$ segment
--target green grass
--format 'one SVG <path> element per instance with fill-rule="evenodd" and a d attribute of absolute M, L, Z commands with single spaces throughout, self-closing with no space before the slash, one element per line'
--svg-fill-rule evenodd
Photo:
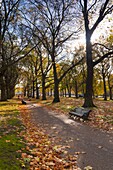
<path fill-rule="evenodd" d="M 10 169 L 8 170 L 13 169 L 11 170 L 15 169 L 19 169 L 17 170 L 21 169 L 21 166 L 20 162 L 17 158 L 21 157 L 20 156 L 16 151 L 20 150 L 23 146 L 24 148 L 24 144 L 20 143 L 20 139 L 18 138 L 17 138 L 16 134 L 9 133 L 11 134 L 8 134 L 4 136 L 2 136 L 2 138 L 0 140 L 0 170 L 5 169 L 3 170 Z"/>
<path fill-rule="evenodd" d="M 25 129 L 19 117 L 18 106 L 18 104 L 14 103 L 12 102 L 14 101 L 10 101 L 8 102 L 0 102 L 0 170 L 21 170 L 23 169 L 22 166 L 23 161 L 21 158 L 21 153 L 22 152 L 17 152 L 23 148 L 26 148 L 25 141 L 24 141 L 22 136 L 19 135 L 19 133 Z M 26 169 L 27 167 L 27 170 L 29 169 L 29 165 L 27 164 L 26 163 L 26 168 L 23 168 Z M 25 149 L 21 151 L 23 152 L 27 152 L 26 151 Z"/>

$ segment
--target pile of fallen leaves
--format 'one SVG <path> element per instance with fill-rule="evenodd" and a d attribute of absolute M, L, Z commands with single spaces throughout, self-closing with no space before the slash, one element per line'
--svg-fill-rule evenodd
<path fill-rule="evenodd" d="M 68 154 L 64 149 L 64 147 L 60 145 L 53 145 L 52 141 L 50 141 L 48 137 L 44 132 L 42 128 L 37 126 L 37 127 L 32 123 L 30 121 L 30 113 L 27 108 L 26 106 L 20 106 L 20 108 L 22 120 L 26 128 L 26 133 L 21 132 L 23 133 L 21 135 L 23 136 L 27 143 L 26 149 L 28 152 L 29 153 L 24 153 L 22 152 L 21 154 L 23 161 L 22 167 L 25 168 L 25 162 L 29 163 L 30 167 L 30 170 L 63 170 L 67 169 L 72 170 L 72 169 L 77 170 L 76 162 L 77 160 L 77 154 L 76 152 L 74 156 L 68 155 Z"/>

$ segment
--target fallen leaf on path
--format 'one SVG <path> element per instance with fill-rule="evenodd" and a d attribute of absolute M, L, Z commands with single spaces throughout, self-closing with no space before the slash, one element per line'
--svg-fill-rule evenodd
<path fill-rule="evenodd" d="M 83 169 L 85 170 L 90 170 L 94 169 L 90 166 L 88 166 Z"/>
<path fill-rule="evenodd" d="M 102 146 L 98 146 L 99 149 L 104 148 Z"/>

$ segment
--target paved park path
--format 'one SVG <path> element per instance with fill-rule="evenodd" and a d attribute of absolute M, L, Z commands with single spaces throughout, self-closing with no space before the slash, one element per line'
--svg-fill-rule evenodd
<path fill-rule="evenodd" d="M 78 166 L 83 170 L 84 170 L 84 167 L 89 166 L 93 167 L 93 170 L 113 170 L 113 133 L 104 132 L 98 129 L 94 128 L 88 126 L 83 123 L 80 123 L 70 119 L 69 118 L 68 116 L 60 113 L 56 113 L 47 109 L 44 107 L 40 105 L 36 104 L 30 104 L 30 102 L 27 106 L 28 108 L 31 112 L 31 117 L 33 122 L 37 125 L 37 124 L 41 126 L 49 136 L 50 137 L 56 138 L 56 143 L 59 139 L 60 144 L 68 145 L 71 147 L 68 150 L 70 154 L 73 154 L 78 151 L 81 152 L 78 159 Z"/>

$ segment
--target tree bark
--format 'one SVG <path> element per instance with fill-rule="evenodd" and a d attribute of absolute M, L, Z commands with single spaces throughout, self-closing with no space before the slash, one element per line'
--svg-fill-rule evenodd
<path fill-rule="evenodd" d="M 55 60 L 54 62 L 54 57 L 52 57 L 53 59 L 53 63 L 52 61 L 53 65 L 53 69 L 54 81 L 54 96 L 53 103 L 60 102 L 59 93 L 59 81 L 57 76 L 56 65 Z"/>
<path fill-rule="evenodd" d="M 106 86 L 105 73 L 102 73 L 103 78 L 103 82 L 104 92 L 104 100 L 107 101 L 107 93 Z"/>
<path fill-rule="evenodd" d="M 75 80 L 75 97 L 78 98 L 78 87 L 77 80 Z"/>
<path fill-rule="evenodd" d="M 108 82 L 109 92 L 110 100 L 113 100 L 112 94 L 112 90 L 113 86 L 110 85 L 110 75 L 108 75 Z"/>
<path fill-rule="evenodd" d="M 42 78 L 42 100 L 46 100 L 46 93 L 45 80 L 45 75 L 43 73 Z"/>
<path fill-rule="evenodd" d="M 112 93 L 112 87 L 109 87 L 110 99 L 111 100 L 113 100 Z"/>
<path fill-rule="evenodd" d="M 33 79 L 32 90 L 32 98 L 36 97 L 35 96 L 35 83 L 34 85 L 35 81 Z"/>
<path fill-rule="evenodd" d="M 5 81 L 3 76 L 0 77 L 1 93 L 1 101 L 7 101 L 7 99 L 6 86 Z"/>
<path fill-rule="evenodd" d="M 69 97 L 71 97 L 71 91 L 72 87 L 70 85 L 69 87 L 67 83 L 68 96 Z"/>
<path fill-rule="evenodd" d="M 38 84 L 36 79 L 36 99 L 39 99 L 40 98 L 39 93 L 39 89 Z"/>
<path fill-rule="evenodd" d="M 84 102 L 83 107 L 94 107 L 95 105 L 93 103 L 93 97 L 92 99 L 93 93 L 93 66 L 92 55 L 92 51 L 91 38 L 91 34 L 89 32 L 91 31 L 87 31 L 86 34 L 86 54 L 87 70 L 86 85 L 85 99 Z"/>
<path fill-rule="evenodd" d="M 26 96 L 26 90 L 27 90 L 25 86 L 24 88 L 24 96 Z"/>
<path fill-rule="evenodd" d="M 54 96 L 53 103 L 60 102 L 59 93 L 59 83 L 57 79 L 55 80 L 54 89 Z"/>

